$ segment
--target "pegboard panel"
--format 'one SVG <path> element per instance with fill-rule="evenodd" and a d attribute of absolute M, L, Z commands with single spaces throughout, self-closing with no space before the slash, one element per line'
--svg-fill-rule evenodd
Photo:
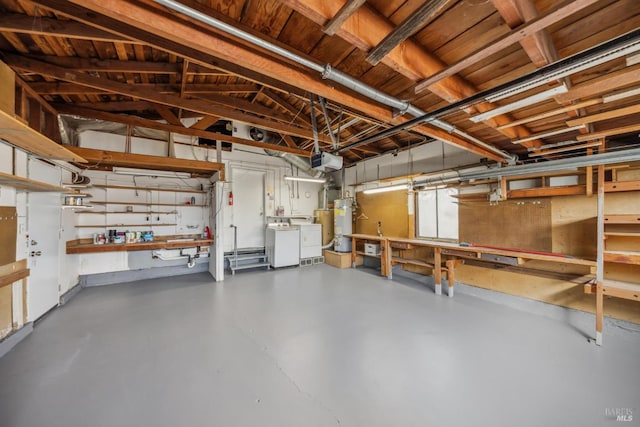
<path fill-rule="evenodd" d="M 459 206 L 459 241 L 481 245 L 486 245 L 529 250 L 552 252 L 552 236 L 551 203 L 549 199 L 520 199 L 503 201 L 493 205 L 483 202 L 461 202 Z"/>
<path fill-rule="evenodd" d="M 17 218 L 16 207 L 0 207 L 0 242 L 3 242 L 0 246 L 0 265 L 10 264 L 16 260 Z"/>
<path fill-rule="evenodd" d="M 408 191 L 394 191 L 383 193 L 365 195 L 364 193 L 360 192 L 356 194 L 356 198 L 358 206 L 355 213 L 355 223 L 354 227 L 355 233 L 376 235 L 378 220 L 382 223 L 382 232 L 384 236 L 401 237 L 409 237 L 409 219 L 413 221 L 414 215 L 409 216 L 408 203 Z"/>

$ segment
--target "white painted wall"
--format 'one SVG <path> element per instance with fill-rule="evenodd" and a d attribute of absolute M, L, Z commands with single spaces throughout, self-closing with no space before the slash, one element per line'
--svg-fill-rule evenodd
<path fill-rule="evenodd" d="M 380 179 L 417 173 L 427 173 L 464 165 L 479 163 L 480 157 L 474 154 L 442 142 L 437 141 L 399 152 L 395 155 L 387 154 L 364 161 L 346 169 L 346 181 L 348 186 L 358 183 L 375 181 Z M 336 181 L 341 182 L 340 173 L 333 173 Z M 350 196 L 353 196 L 353 188 L 349 188 Z"/>

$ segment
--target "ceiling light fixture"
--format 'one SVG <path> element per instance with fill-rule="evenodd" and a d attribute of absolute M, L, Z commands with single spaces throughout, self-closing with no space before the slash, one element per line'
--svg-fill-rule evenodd
<path fill-rule="evenodd" d="M 517 144 L 530 141 L 541 138 L 557 135 L 575 130 L 581 129 L 586 127 L 584 124 L 576 126 L 558 129 L 546 132 L 536 134 L 520 139 L 511 141 L 513 144 Z"/>
<path fill-rule="evenodd" d="M 514 85 L 508 84 L 508 87 L 503 90 L 499 90 L 484 98 L 488 101 L 493 102 L 534 88 L 553 81 L 558 80 L 576 73 L 602 64 L 615 59 L 631 54 L 640 50 L 640 37 L 639 30 L 635 30 L 613 40 L 605 42 L 598 46 L 591 49 L 592 54 L 585 54 L 581 52 L 574 55 L 541 68 L 533 73 L 531 77 L 527 76 L 523 77 L 524 81 L 520 84 Z"/>
<path fill-rule="evenodd" d="M 514 102 L 485 112 L 469 118 L 472 122 L 476 123 L 487 120 L 501 114 L 513 111 L 542 101 L 561 93 L 566 93 L 569 89 L 563 84 L 553 88 Z"/>
<path fill-rule="evenodd" d="M 325 183 L 327 179 L 323 178 L 304 177 L 296 176 L 289 176 L 285 175 L 283 178 L 288 181 L 313 182 L 311 183 Z"/>
<path fill-rule="evenodd" d="M 133 168 L 119 167 L 113 167 L 111 172 L 121 175 L 143 176 L 154 177 L 181 178 L 191 178 L 191 173 L 157 170 L 137 169 Z"/>
<path fill-rule="evenodd" d="M 386 192 L 402 190 L 405 190 L 409 188 L 408 184 L 399 184 L 401 185 L 396 185 L 384 187 L 380 187 L 369 189 L 364 190 L 363 193 L 366 194 L 373 194 Z"/>

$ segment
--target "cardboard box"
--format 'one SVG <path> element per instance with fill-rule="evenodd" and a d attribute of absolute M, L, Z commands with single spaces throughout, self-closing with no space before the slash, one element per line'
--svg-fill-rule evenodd
<path fill-rule="evenodd" d="M 15 116 L 15 73 L 10 67 L 3 62 L 0 61 L 0 109 L 13 117 Z"/>
<path fill-rule="evenodd" d="M 380 244 L 369 243 L 365 243 L 364 246 L 364 251 L 366 255 L 372 255 L 379 256 L 381 252 L 380 248 Z"/>
<path fill-rule="evenodd" d="M 324 250 L 325 264 L 328 264 L 338 268 L 351 268 L 351 252 L 346 253 L 333 251 L 329 250 Z M 362 265 L 362 257 L 358 256 L 356 259 L 356 265 Z"/>

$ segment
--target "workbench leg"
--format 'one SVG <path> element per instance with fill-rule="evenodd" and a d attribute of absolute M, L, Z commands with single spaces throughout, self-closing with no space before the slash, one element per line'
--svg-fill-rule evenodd
<path fill-rule="evenodd" d="M 357 258 L 356 251 L 356 239 L 354 238 L 352 238 L 352 249 L 351 256 L 352 264 L 352 268 L 356 268 L 356 256 Z"/>
<path fill-rule="evenodd" d="M 601 346 L 602 344 L 603 315 L 603 292 L 602 283 L 598 281 L 596 288 L 596 345 Z"/>
<path fill-rule="evenodd" d="M 383 246 L 384 256 L 382 262 L 384 262 L 386 267 L 386 276 L 388 279 L 392 279 L 392 255 L 390 243 L 388 239 L 383 240 Z"/>
<path fill-rule="evenodd" d="M 446 261 L 447 271 L 448 290 L 448 294 L 449 298 L 454 296 L 455 273 L 455 260 L 448 260 Z"/>
<path fill-rule="evenodd" d="M 434 250 L 434 272 L 435 292 L 438 296 L 442 294 L 442 276 L 441 267 L 442 269 L 441 262 L 441 249 L 436 247 Z"/>

